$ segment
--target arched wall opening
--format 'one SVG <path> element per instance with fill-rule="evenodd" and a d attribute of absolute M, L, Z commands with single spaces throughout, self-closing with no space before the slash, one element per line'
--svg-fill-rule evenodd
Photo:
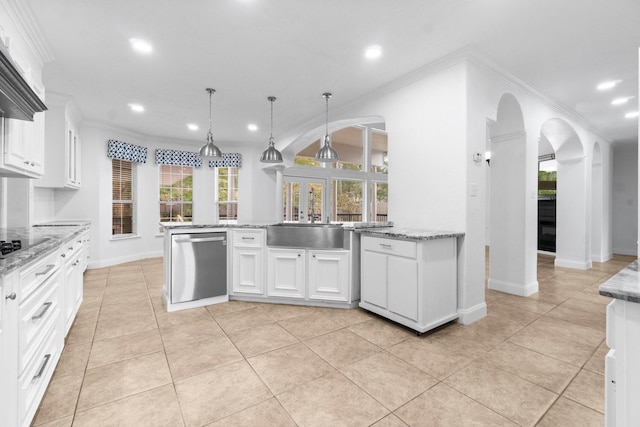
<path fill-rule="evenodd" d="M 564 120 L 557 118 L 553 118 L 546 121 L 541 128 L 540 139 L 549 143 L 554 148 L 557 165 L 556 235 L 556 254 L 555 265 L 569 268 L 584 269 L 591 268 L 590 245 L 588 219 L 588 213 L 587 174 L 584 149 L 579 137 L 574 129 Z"/>
<path fill-rule="evenodd" d="M 531 151 L 527 147 L 527 138 L 522 111 L 520 104 L 513 94 L 507 93 L 502 95 L 498 105 L 496 121 L 488 123 L 488 130 L 491 158 L 488 170 L 491 184 L 490 193 L 490 266 L 488 288 L 522 296 L 528 296 L 538 291 L 536 276 L 535 228 L 532 224 L 535 207 L 527 192 L 531 159 Z"/>

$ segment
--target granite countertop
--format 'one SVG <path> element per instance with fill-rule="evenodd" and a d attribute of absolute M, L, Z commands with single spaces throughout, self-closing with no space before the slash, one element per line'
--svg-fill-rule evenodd
<path fill-rule="evenodd" d="M 464 232 L 418 229 L 390 227 L 383 227 L 381 228 L 370 228 L 356 229 L 357 233 L 374 236 L 410 240 L 429 240 L 464 236 Z"/>
<path fill-rule="evenodd" d="M 6 255 L 0 256 L 0 277 L 1 277 L 58 248 L 62 244 L 72 239 L 77 235 L 88 229 L 90 225 L 90 221 L 84 221 L 83 225 L 68 225 L 42 226 L 29 228 L 25 227 L 7 228 L 0 228 L 0 240 L 10 241 L 14 239 L 18 239 L 22 241 L 24 249 Z"/>
<path fill-rule="evenodd" d="M 173 223 L 167 224 L 159 223 L 165 228 L 170 230 L 175 229 L 187 229 L 210 228 L 266 228 L 267 226 L 280 224 L 281 223 L 266 222 L 268 223 L 258 222 L 252 222 L 254 223 L 234 224 L 181 224 Z M 336 222 L 331 224 L 341 225 L 346 229 L 354 229 L 356 230 L 364 228 L 370 228 L 389 227 L 394 224 L 391 222 L 346 222 L 342 223 Z M 326 223 L 315 223 L 321 225 Z"/>
<path fill-rule="evenodd" d="M 599 293 L 604 296 L 611 297 L 631 302 L 640 303 L 640 278 L 639 263 L 637 259 L 630 264 L 611 278 L 601 285 L 599 287 Z"/>

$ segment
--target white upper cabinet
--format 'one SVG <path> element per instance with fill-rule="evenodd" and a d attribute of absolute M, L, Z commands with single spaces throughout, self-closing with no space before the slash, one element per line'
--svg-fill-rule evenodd
<path fill-rule="evenodd" d="M 74 102 L 69 98 L 54 94 L 50 94 L 48 98 L 48 109 L 46 113 L 45 140 L 45 156 L 47 167 L 44 176 L 33 184 L 38 187 L 77 189 L 81 187 L 81 146 L 78 129 L 79 114 Z"/>
<path fill-rule="evenodd" d="M 0 170 L 0 176 L 32 178 L 40 178 L 45 172 L 44 137 L 45 115 L 45 89 L 42 83 L 41 74 L 43 65 L 53 59 L 51 52 L 32 18 L 21 9 L 18 2 L 0 2 L 0 106 Z"/>

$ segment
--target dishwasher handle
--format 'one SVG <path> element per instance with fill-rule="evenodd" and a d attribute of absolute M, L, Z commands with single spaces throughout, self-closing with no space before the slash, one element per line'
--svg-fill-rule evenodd
<path fill-rule="evenodd" d="M 197 243 L 204 242 L 221 241 L 225 241 L 227 237 L 223 236 L 222 237 L 218 237 L 196 238 L 190 238 L 175 239 L 173 240 L 177 243 Z"/>

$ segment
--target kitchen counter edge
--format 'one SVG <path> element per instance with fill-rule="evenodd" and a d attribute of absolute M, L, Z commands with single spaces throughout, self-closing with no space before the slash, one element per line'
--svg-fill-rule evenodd
<path fill-rule="evenodd" d="M 83 221 L 80 225 L 57 225 L 26 227 L 0 229 L 1 232 L 10 231 L 11 235 L 24 240 L 33 239 L 45 239 L 44 241 L 21 251 L 13 255 L 0 260 L 0 278 L 59 248 L 63 244 L 90 228 L 90 221 Z M 79 220 L 76 224 L 80 224 Z"/>
<path fill-rule="evenodd" d="M 636 303 L 640 303 L 640 265 L 637 259 L 604 283 L 599 286 L 599 294 L 605 296 Z"/>
<path fill-rule="evenodd" d="M 459 237 L 464 236 L 465 233 L 461 232 L 423 229 L 400 228 L 392 227 L 382 227 L 380 228 L 368 228 L 356 229 L 356 232 L 364 235 L 407 240 L 433 240 L 435 239 Z"/>

